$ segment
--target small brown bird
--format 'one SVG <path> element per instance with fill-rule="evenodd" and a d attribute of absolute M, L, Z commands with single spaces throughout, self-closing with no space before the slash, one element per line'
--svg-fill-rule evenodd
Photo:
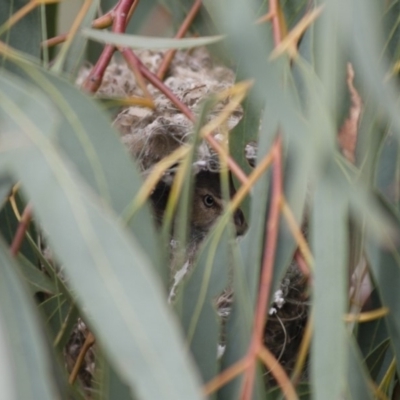
<path fill-rule="evenodd" d="M 196 174 L 194 183 L 193 202 L 191 214 L 190 233 L 191 239 L 202 239 L 210 230 L 218 218 L 223 212 L 226 204 L 222 197 L 220 178 L 220 174 L 208 171 L 202 171 Z M 167 204 L 170 191 L 170 186 L 164 182 L 160 182 L 155 189 L 151 196 L 153 206 L 156 216 L 158 222 L 161 223 L 165 209 Z M 239 209 L 234 212 L 234 221 L 237 235 L 241 235 L 245 232 L 247 225 L 242 211 Z M 231 197 L 236 193 L 231 178 L 230 181 L 230 195 Z"/>

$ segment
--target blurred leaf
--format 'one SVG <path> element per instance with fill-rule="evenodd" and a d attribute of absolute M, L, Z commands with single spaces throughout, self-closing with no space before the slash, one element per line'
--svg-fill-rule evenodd
<path fill-rule="evenodd" d="M 194 0 L 169 0 L 167 1 L 162 1 L 163 6 L 165 6 L 170 15 L 172 22 L 172 34 L 175 34 L 192 8 L 194 3 Z M 194 20 L 189 29 L 190 33 L 194 36 L 207 36 L 216 34 L 216 30 L 215 26 L 212 21 L 213 16 L 209 13 L 205 4 L 203 4 L 196 16 Z"/>
<path fill-rule="evenodd" d="M 386 57 L 379 57 L 383 48 L 382 31 L 379 22 L 381 16 L 380 11 L 379 4 L 370 0 L 365 1 L 355 0 L 351 3 L 352 8 L 348 11 L 343 6 L 342 13 L 348 16 L 350 12 L 357 15 L 357 18 L 353 18 L 350 23 L 346 18 L 347 24 L 340 32 L 340 34 L 352 39 L 352 47 L 355 53 L 356 70 L 359 71 L 361 78 L 373 100 L 374 104 L 378 106 L 385 114 L 393 124 L 395 134 L 400 138 L 400 118 L 396 101 L 398 97 L 395 92 L 395 85 L 389 83 L 386 77 L 390 69 Z"/>
<path fill-rule="evenodd" d="M 114 130 L 110 127 L 110 122 L 100 107 L 77 89 L 64 80 L 42 70 L 28 67 L 23 65 L 24 70 L 32 80 L 44 90 L 51 99 L 60 112 L 58 116 L 61 120 L 57 137 L 58 143 L 74 164 L 85 181 L 98 193 L 102 196 L 103 200 L 112 205 L 117 214 L 121 215 L 133 199 L 142 183 L 142 179 Z M 163 261 L 164 255 L 158 241 L 149 208 L 145 204 L 128 223 L 137 239 L 163 280 L 167 282 L 168 267 Z M 158 248 L 157 253 L 152 250 Z"/>
<path fill-rule="evenodd" d="M 28 259 L 21 255 L 18 258 L 19 262 L 18 265 L 20 269 L 22 275 L 26 280 L 34 293 L 41 292 L 48 294 L 55 294 L 57 290 L 53 282 L 50 281 L 49 277 L 45 275 L 45 273 L 31 263 Z"/>
<path fill-rule="evenodd" d="M 393 137 L 389 131 L 386 135 L 382 137 L 382 145 L 378 154 L 375 178 L 376 182 L 376 187 L 389 203 L 397 208 L 397 213 L 400 211 L 398 207 L 400 203 L 399 166 L 399 147 L 397 138 Z"/>
<path fill-rule="evenodd" d="M 21 184 L 33 206 L 35 214 L 48 235 L 49 243 L 57 257 L 63 264 L 68 278 L 99 341 L 103 343 L 116 369 L 130 386 L 131 390 L 136 389 L 142 399 L 198 399 L 202 398 L 194 368 L 181 346 L 182 339 L 170 311 L 165 303 L 165 293 L 152 268 L 151 263 L 129 232 L 120 224 L 112 210 L 87 187 L 76 172 L 70 167 L 71 163 L 62 156 L 45 134 L 49 129 L 44 117 L 50 112 L 46 109 L 37 116 L 37 120 L 30 118 L 17 104 L 2 96 L 0 112 L 2 118 L 11 119 L 9 125 L 14 126 L 15 136 L 22 144 L 4 154 L 13 173 L 21 180 Z M 35 91 L 9 77 L 15 86 L 14 90 L 24 92 L 27 105 Z M 12 142 L 9 137 L 5 144 L 9 146 Z"/>
<path fill-rule="evenodd" d="M 314 321 L 314 335 L 311 354 L 312 380 L 315 398 L 338 399 L 344 392 L 347 373 L 347 340 L 343 316 L 346 310 L 347 273 L 346 269 L 348 253 L 347 242 L 347 205 L 344 200 L 335 196 L 333 185 L 329 180 L 335 180 L 331 169 L 330 174 L 326 174 L 318 183 L 313 203 L 312 230 L 312 248 L 315 259 L 313 312 L 315 316 Z"/>
<path fill-rule="evenodd" d="M 299 400 L 307 400 L 311 399 L 311 394 L 312 396 L 310 384 L 305 383 L 301 383 L 296 387 L 296 391 L 298 395 Z M 268 400 L 279 400 L 283 399 L 283 395 L 281 390 L 279 389 L 281 388 L 275 388 L 268 392 L 269 398 L 268 396 Z"/>
<path fill-rule="evenodd" d="M 17 267 L 9 255 L 9 250 L 5 246 L 2 240 L 0 240 L 0 302 L 1 306 L 0 313 L 0 352 L 2 356 L 0 363 L 2 391 L 2 397 L 9 399 L 46 399 L 53 400 L 61 397 L 55 384 L 52 363 L 35 308 L 33 307 L 32 300 L 26 294 L 26 288 L 22 285 L 15 272 Z"/>
<path fill-rule="evenodd" d="M 10 29 L 0 36 L 1 41 L 18 50 L 39 59 L 40 55 L 41 27 L 39 10 L 37 7 Z M 17 11 L 26 4 L 26 0 L 2 0 L 0 3 L 0 26 L 5 22 Z M 0 56 L 0 71 L 6 64 L 8 69 L 14 71 L 14 65 L 9 63 L 5 64 L 7 58 L 1 55 Z"/>
<path fill-rule="evenodd" d="M 78 311 L 75 305 L 70 302 L 63 294 L 59 293 L 56 295 L 51 297 L 40 304 L 39 308 L 45 316 L 46 324 L 49 328 L 52 335 L 51 337 L 55 339 L 53 345 L 62 351 L 70 338 L 72 331 L 77 323 L 78 315 Z"/>
<path fill-rule="evenodd" d="M 123 383 L 118 375 L 102 354 L 97 354 L 100 352 L 97 352 L 96 357 L 96 371 L 94 393 L 95 393 L 94 400 L 112 400 L 116 399 L 121 400 L 133 400 L 134 398 L 131 394 L 130 387 Z"/>
<path fill-rule="evenodd" d="M 204 37 L 196 38 L 184 38 L 180 39 L 147 37 L 134 35 L 120 34 L 104 31 L 100 31 L 92 29 L 85 29 L 81 32 L 84 36 L 97 41 L 120 46 L 130 47 L 134 49 L 139 48 L 155 50 L 160 49 L 179 49 L 203 46 L 217 42 L 223 39 L 223 36 Z"/>
<path fill-rule="evenodd" d="M 390 346 L 390 338 L 384 318 L 379 319 L 359 324 L 357 332 L 357 341 L 365 361 L 365 365 L 368 370 L 371 377 L 374 381 L 382 380 L 382 366 L 387 352 Z M 377 309 L 383 306 L 382 305 L 375 289 L 371 294 L 367 304 L 370 309 Z"/>
<path fill-rule="evenodd" d="M 393 62 L 399 61 L 400 51 L 399 43 L 400 37 L 400 28 L 399 24 L 400 22 L 399 17 L 400 9 L 400 5 L 398 0 L 392 0 L 389 5 L 386 5 L 387 9 L 385 11 L 384 16 L 382 20 L 382 27 L 385 33 L 385 43 L 384 50 L 386 50 L 388 58 Z"/>
<path fill-rule="evenodd" d="M 400 357 L 400 301 L 399 292 L 396 284 L 400 278 L 400 256 L 398 248 L 393 244 L 392 240 L 388 240 L 386 247 L 379 246 L 372 240 L 368 240 L 366 248 L 366 252 L 371 269 L 378 292 L 383 306 L 389 307 L 389 313 L 386 318 L 389 333 L 392 347 L 397 358 Z M 399 364 L 396 369 L 399 371 Z"/>
<path fill-rule="evenodd" d="M 13 183 L 10 177 L 6 174 L 2 174 L 1 176 L 0 174 L 0 205 L 2 205 L 6 199 L 8 195 L 9 195 L 12 188 Z"/>
<path fill-rule="evenodd" d="M 62 71 L 73 77 L 77 75 L 84 60 L 85 52 L 87 44 L 87 40 L 79 33 L 84 29 L 91 26 L 93 20 L 98 7 L 98 0 L 92 0 L 91 4 L 82 20 L 77 32 L 70 42 L 69 40 L 69 36 L 66 42 L 62 46 L 51 68 L 52 71 L 57 72 Z M 82 8 L 80 12 L 82 12 Z"/>
<path fill-rule="evenodd" d="M 347 381 L 349 386 L 350 398 L 355 399 L 372 400 L 376 397 L 371 393 L 370 386 L 371 384 L 367 375 L 365 368 L 362 363 L 359 350 L 353 340 L 349 339 L 348 345 L 349 349 L 348 354 L 348 373 L 349 375 Z"/>
<path fill-rule="evenodd" d="M 310 10 L 310 2 L 306 0 L 282 0 L 281 3 L 281 7 L 284 13 L 286 23 L 288 31 L 294 28 L 294 27 L 304 15 L 306 11 Z"/>
<path fill-rule="evenodd" d="M 199 259 L 189 277 L 184 284 L 178 301 L 180 305 L 182 314 L 181 319 L 186 338 L 203 378 L 204 384 L 217 375 L 218 371 L 217 349 L 221 339 L 221 324 L 215 308 L 217 299 L 228 286 L 229 261 L 228 244 L 228 231 L 224 230 L 222 234 L 220 229 L 216 229 L 208 239 L 206 245 L 201 251 Z"/>
<path fill-rule="evenodd" d="M 139 3 L 126 29 L 126 33 L 133 34 L 139 34 L 144 27 L 148 17 L 160 3 L 158 0 L 148 0 L 144 2 L 139 2 Z M 102 0 L 102 3 L 107 2 L 112 6 L 115 3 L 114 0 Z"/>

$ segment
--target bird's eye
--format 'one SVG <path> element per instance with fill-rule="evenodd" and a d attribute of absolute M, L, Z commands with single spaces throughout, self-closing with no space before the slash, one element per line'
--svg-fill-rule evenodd
<path fill-rule="evenodd" d="M 214 198 L 210 195 L 205 195 L 203 198 L 203 202 L 205 206 L 209 208 L 213 206 L 214 204 Z"/>

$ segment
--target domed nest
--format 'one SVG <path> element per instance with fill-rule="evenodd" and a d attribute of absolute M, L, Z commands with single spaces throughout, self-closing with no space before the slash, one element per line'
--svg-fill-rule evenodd
<path fill-rule="evenodd" d="M 138 163 L 144 177 L 155 164 L 170 154 L 180 146 L 188 142 L 193 132 L 193 123 L 161 93 L 150 84 L 147 88 L 155 103 L 155 109 L 134 106 L 128 107 L 119 112 L 114 121 L 115 128 L 120 132 L 121 140 Z M 307 282 L 296 266 L 292 265 L 275 295 L 275 301 L 271 308 L 265 332 L 265 343 L 288 372 L 292 370 L 308 315 L 307 296 Z M 196 115 L 200 108 L 201 102 L 209 95 L 220 92 L 232 86 L 235 78 L 233 71 L 223 66 L 215 65 L 205 47 L 188 51 L 178 51 L 172 63 L 165 83 L 180 100 Z M 134 75 L 123 61 L 113 61 L 107 68 L 103 82 L 98 92 L 100 96 L 123 98 L 133 96 L 144 96 L 136 83 Z M 219 172 L 220 166 L 218 157 L 204 139 L 198 147 L 193 167 L 193 174 L 203 171 Z M 135 51 L 141 61 L 155 74 L 163 58 L 163 51 Z M 233 297 L 228 288 L 217 302 L 219 313 L 223 321 L 229 318 L 230 306 Z M 191 267 L 187 261 L 174 278 L 175 282 L 170 294 L 170 300 L 174 297 L 174 293 L 183 276 Z M 250 165 L 255 166 L 257 143 L 250 143 L 244 150 Z M 239 107 L 228 119 L 227 128 L 232 129 L 242 117 L 242 111 Z M 217 104 L 207 117 L 207 121 L 212 120 L 221 110 L 229 99 Z M 164 173 L 163 181 L 170 185 L 174 173 L 173 168 Z M 82 71 L 79 81 L 82 82 L 89 72 Z M 218 140 L 222 140 L 223 136 L 216 132 L 214 137 Z M 270 384 L 273 380 L 267 371 L 266 379 Z M 174 243 L 172 240 L 171 244 L 172 252 Z"/>
<path fill-rule="evenodd" d="M 179 110 L 172 103 L 166 96 L 150 84 L 146 86 L 156 106 L 152 109 L 136 106 L 126 107 L 117 115 L 113 123 L 115 128 L 120 132 L 122 141 L 136 160 L 144 173 L 150 169 L 159 161 L 170 154 L 180 146 L 187 143 L 193 132 L 193 123 Z M 199 48 L 189 51 L 177 51 L 164 84 L 196 115 L 200 108 L 201 102 L 209 95 L 221 92 L 233 85 L 235 77 L 233 71 L 225 67 L 214 64 L 211 57 L 205 48 Z M 143 97 L 143 93 L 136 83 L 135 76 L 124 61 L 113 61 L 106 70 L 102 85 L 97 93 L 100 96 L 124 98 L 134 96 Z M 218 171 L 218 158 L 206 141 L 202 141 L 198 147 L 195 163 L 195 172 L 201 170 Z M 164 52 L 143 50 L 135 52 L 142 62 L 151 72 L 155 73 L 162 60 Z M 232 129 L 239 121 L 242 116 L 242 111 L 240 107 L 227 120 L 227 128 Z M 207 121 L 212 120 L 219 113 L 229 100 L 228 99 L 217 104 L 207 117 Z M 78 84 L 82 83 L 89 73 L 89 68 L 80 75 Z M 217 131 L 214 137 L 218 140 L 222 140 L 222 136 Z"/>

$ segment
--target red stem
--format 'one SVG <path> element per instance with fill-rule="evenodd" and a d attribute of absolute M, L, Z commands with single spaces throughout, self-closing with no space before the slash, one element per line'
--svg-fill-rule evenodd
<path fill-rule="evenodd" d="M 278 0 L 270 0 L 269 4 L 270 4 L 269 8 L 269 12 L 272 16 L 272 26 L 274 41 L 275 47 L 280 43 L 282 39 L 281 37 L 281 33 L 279 17 L 278 8 L 279 7 Z"/>
<path fill-rule="evenodd" d="M 20 221 L 15 235 L 12 242 L 10 249 L 11 255 L 14 257 L 18 254 L 27 230 L 29 226 L 32 216 L 32 208 L 30 204 L 28 204 L 25 209 L 23 213 Z"/>
<path fill-rule="evenodd" d="M 186 33 L 198 12 L 202 4 L 202 0 L 195 0 L 193 5 L 187 16 L 175 36 L 175 38 L 182 38 Z M 163 80 L 165 76 L 171 62 L 177 50 L 175 49 L 171 49 L 166 53 L 157 73 L 158 79 Z"/>
<path fill-rule="evenodd" d="M 260 282 L 259 294 L 256 309 L 252 339 L 250 345 L 249 354 L 254 357 L 253 361 L 246 372 L 242 396 L 242 400 L 250 400 L 252 397 L 256 368 L 257 354 L 260 348 L 263 344 L 263 335 L 268 313 L 270 293 L 277 242 L 282 193 L 282 148 L 281 137 L 278 136 L 274 145 L 274 161 L 273 172 L 272 195 L 270 210 L 266 224 L 266 228 L 264 252 Z"/>
<path fill-rule="evenodd" d="M 95 93 L 99 88 L 103 79 L 105 71 L 110 62 L 115 50 L 114 46 L 107 44 L 104 48 L 97 62 L 84 82 L 82 86 L 84 90 L 90 93 Z"/>
<path fill-rule="evenodd" d="M 83 89 L 91 93 L 95 93 L 99 88 L 103 79 L 106 69 L 110 62 L 115 50 L 115 46 L 111 45 L 106 45 L 96 64 L 83 84 Z M 124 33 L 127 23 L 128 16 L 131 16 L 130 10 L 134 8 L 135 4 L 138 0 L 120 0 L 110 13 L 113 17 L 112 31 L 118 33 Z"/>
<path fill-rule="evenodd" d="M 113 22 L 112 31 L 118 33 L 124 33 L 126 28 L 127 22 L 127 18 L 130 10 L 136 0 L 120 0 L 117 5 L 115 9 L 115 17 Z"/>

